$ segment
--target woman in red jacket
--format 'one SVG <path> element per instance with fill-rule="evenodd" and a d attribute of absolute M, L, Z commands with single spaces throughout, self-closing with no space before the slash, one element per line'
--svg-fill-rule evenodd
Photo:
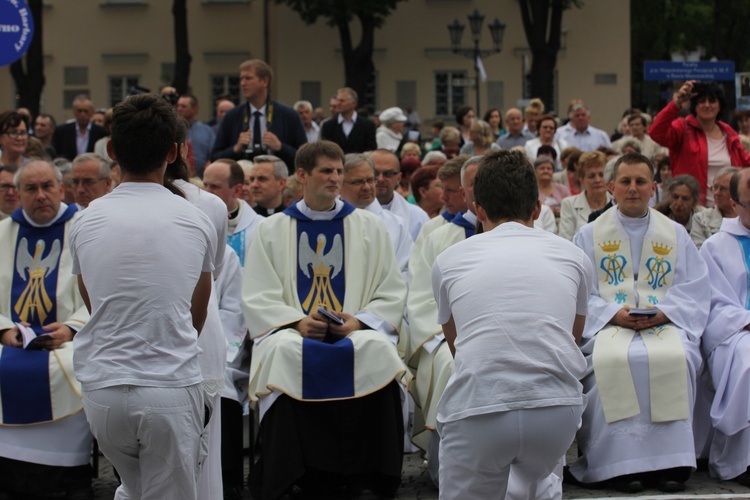
<path fill-rule="evenodd" d="M 673 96 L 673 100 L 658 114 L 649 130 L 650 137 L 659 144 L 669 148 L 671 166 L 673 175 L 689 174 L 697 179 L 701 188 L 701 203 L 713 207 L 713 194 L 709 188 L 717 171 L 726 166 L 750 166 L 750 155 L 743 150 L 737 133 L 727 124 L 717 119 L 724 114 L 726 106 L 723 89 L 716 82 L 698 83 L 694 81 L 687 81 Z M 690 114 L 685 118 L 680 118 L 681 108 L 690 102 Z"/>

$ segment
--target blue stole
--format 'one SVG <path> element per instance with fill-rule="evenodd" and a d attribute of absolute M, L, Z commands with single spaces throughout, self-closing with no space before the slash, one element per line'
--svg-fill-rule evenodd
<path fill-rule="evenodd" d="M 11 318 L 14 322 L 27 321 L 38 335 L 44 333 L 42 326 L 58 321 L 56 305 L 57 277 L 61 252 L 66 243 L 64 236 L 65 224 L 77 210 L 76 205 L 71 204 L 57 221 L 50 226 L 42 228 L 33 227 L 23 216 L 21 207 L 10 216 L 19 226 L 11 291 Z M 53 420 L 49 381 L 49 351 L 36 351 L 5 347 L 0 358 L 0 394 L 2 398 L 3 420 L 5 424 L 26 424 Z"/>
<path fill-rule="evenodd" d="M 331 221 L 313 220 L 301 213 L 294 204 L 284 210 L 285 214 L 296 219 L 298 248 L 297 283 L 298 298 L 305 314 L 316 311 L 319 305 L 338 312 L 342 312 L 345 292 L 344 251 L 344 218 L 356 209 L 345 201 L 344 206 Z M 334 339 L 328 337 L 322 342 L 306 338 L 302 340 L 302 395 L 304 399 L 321 400 L 354 397 L 354 347 L 350 338 Z"/>
<path fill-rule="evenodd" d="M 474 235 L 476 229 L 474 225 L 466 219 L 464 217 L 462 212 L 458 212 L 453 218 L 450 222 L 464 228 L 465 232 L 465 238 L 469 239 L 468 238 Z"/>
<path fill-rule="evenodd" d="M 450 222 L 455 216 L 456 215 L 452 214 L 447 210 L 444 211 L 444 212 L 439 215 L 442 217 L 447 221 Z"/>
<path fill-rule="evenodd" d="M 241 267 L 244 268 L 245 260 L 246 240 L 245 238 L 246 230 L 243 230 L 227 236 L 227 243 L 235 252 L 238 256 L 240 263 Z"/>
<path fill-rule="evenodd" d="M 737 240 L 739 245 L 742 252 L 743 258 L 746 268 L 747 284 L 748 296 L 746 302 L 746 309 L 750 310 L 750 237 L 746 236 L 738 235 L 733 235 Z"/>

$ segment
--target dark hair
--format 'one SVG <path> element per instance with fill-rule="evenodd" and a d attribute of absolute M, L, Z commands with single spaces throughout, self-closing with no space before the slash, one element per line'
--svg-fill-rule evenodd
<path fill-rule="evenodd" d="M 712 81 L 704 82 L 696 83 L 693 88 L 693 95 L 690 99 L 690 112 L 694 117 L 696 114 L 696 108 L 699 102 L 706 98 L 713 100 L 714 98 L 719 104 L 719 112 L 717 116 L 717 121 L 721 119 L 724 115 L 727 105 L 725 97 L 724 90 L 721 85 Z"/>
<path fill-rule="evenodd" d="M 173 183 L 178 179 L 189 182 L 189 171 L 187 162 L 178 151 L 177 155 L 174 162 L 168 164 L 164 176 L 163 185 L 174 194 L 185 198 L 184 192 Z M 176 123 L 174 135 L 174 142 L 179 146 L 186 142 L 187 138 L 187 120 L 176 114 Z"/>
<path fill-rule="evenodd" d="M 628 153 L 618 158 L 614 166 L 611 177 L 612 182 L 616 180 L 619 167 L 622 164 L 636 164 L 643 163 L 647 165 L 650 171 L 652 181 L 653 180 L 655 171 L 653 164 L 649 158 L 639 153 Z"/>
<path fill-rule="evenodd" d="M 639 119 L 644 127 L 647 127 L 647 121 L 645 117 L 641 114 L 633 114 L 628 117 L 628 124 L 629 124 L 634 121 Z"/>
<path fill-rule="evenodd" d="M 229 166 L 229 171 L 228 186 L 233 187 L 239 184 L 244 184 L 245 177 L 244 172 L 242 168 L 238 162 L 232 159 L 225 158 L 217 159 L 215 163 L 220 163 L 225 164 Z"/>
<path fill-rule="evenodd" d="M 537 150 L 537 156 L 548 156 L 555 160 L 557 159 L 557 152 L 553 146 L 547 145 L 541 145 Z"/>
<path fill-rule="evenodd" d="M 28 118 L 26 115 L 19 113 L 15 111 L 7 111 L 0 114 L 0 134 L 6 133 L 10 128 L 14 128 L 19 126 L 23 122 L 26 126 L 28 132 Z"/>
<path fill-rule="evenodd" d="M 655 166 L 655 179 L 660 183 L 662 182 L 661 175 L 661 171 L 664 166 L 669 167 L 671 172 L 671 165 L 669 156 L 665 156 L 659 160 Z"/>
<path fill-rule="evenodd" d="M 51 125 L 54 129 L 56 126 L 56 122 L 55 118 L 51 115 L 46 113 L 42 113 L 38 114 L 34 121 L 35 124 L 36 118 L 40 118 L 40 117 L 49 119 Z"/>
<path fill-rule="evenodd" d="M 476 204 L 482 207 L 486 213 L 489 220 L 495 222 L 502 220 L 530 220 L 536 207 L 538 196 L 538 189 L 536 175 L 524 154 L 518 151 L 498 151 L 486 155 L 480 162 L 474 181 L 474 195 Z"/>
<path fill-rule="evenodd" d="M 412 157 L 409 157 L 401 159 L 400 164 L 400 170 L 402 173 L 402 178 L 406 177 L 407 178 L 410 176 L 421 167 L 421 162 L 416 158 Z"/>
<path fill-rule="evenodd" d="M 501 110 L 497 108 L 489 108 L 485 113 L 483 117 L 484 121 L 489 123 L 489 121 L 493 112 L 497 111 L 499 113 L 500 119 L 499 128 L 501 128 L 502 129 L 504 121 L 503 120 L 503 114 Z"/>
<path fill-rule="evenodd" d="M 309 174 L 315 167 L 319 158 L 322 157 L 340 160 L 343 164 L 345 160 L 345 156 L 343 151 L 339 145 L 330 141 L 322 140 L 304 144 L 299 148 L 295 157 L 295 166 L 304 170 Z"/>
<path fill-rule="evenodd" d="M 459 126 L 463 125 L 463 118 L 471 111 L 473 111 L 473 108 L 469 106 L 461 106 L 457 108 L 456 107 L 455 114 L 456 121 Z"/>
<path fill-rule="evenodd" d="M 173 146 L 178 122 L 174 109 L 157 94 L 139 94 L 128 98 L 114 107 L 113 115 L 111 141 L 114 152 L 118 162 L 124 171 L 140 174 L 149 173 L 161 167 Z"/>
<path fill-rule="evenodd" d="M 551 114 L 546 114 L 541 116 L 537 119 L 537 122 L 538 126 L 541 126 L 541 123 L 545 121 L 552 121 L 556 131 L 558 127 L 557 121 L 553 115 Z"/>
<path fill-rule="evenodd" d="M 424 166 L 426 167 L 421 167 L 415 171 L 411 178 L 411 185 L 412 193 L 417 203 L 421 202 L 421 194 L 418 189 L 422 188 L 429 189 L 429 185 L 433 180 L 437 179 L 437 173 L 440 167 L 436 166 Z"/>
<path fill-rule="evenodd" d="M 738 204 L 740 203 L 739 198 L 739 184 L 742 173 L 745 169 L 741 168 L 737 168 L 733 174 L 730 180 L 729 190 L 730 196 L 733 201 Z M 750 178 L 745 183 L 746 187 L 750 187 Z"/>

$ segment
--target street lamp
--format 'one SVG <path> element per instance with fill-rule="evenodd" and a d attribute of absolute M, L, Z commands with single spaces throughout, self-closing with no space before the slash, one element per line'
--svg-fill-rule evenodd
<path fill-rule="evenodd" d="M 467 49 L 461 48 L 461 41 L 465 26 L 456 19 L 447 26 L 450 37 L 452 52 L 474 60 L 475 74 L 476 107 L 475 112 L 478 116 L 480 113 L 480 76 L 479 59 L 501 52 L 504 32 L 506 25 L 501 23 L 497 18 L 490 24 L 488 25 L 493 43 L 493 48 L 488 50 L 481 50 L 479 46 L 481 35 L 482 26 L 484 22 L 484 16 L 476 8 L 471 14 L 467 16 L 474 44 L 473 49 Z"/>

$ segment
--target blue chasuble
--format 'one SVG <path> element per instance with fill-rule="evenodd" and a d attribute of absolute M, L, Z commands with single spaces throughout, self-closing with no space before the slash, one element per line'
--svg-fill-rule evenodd
<path fill-rule="evenodd" d="M 57 280 L 60 257 L 65 240 L 65 224 L 78 209 L 73 203 L 55 223 L 48 227 L 38 228 L 28 223 L 19 207 L 10 217 L 19 224 L 11 292 L 11 319 L 15 322 L 28 322 L 37 335 L 44 333 L 42 326 L 58 321 L 56 303 Z M 26 424 L 52 420 L 52 407 L 49 384 L 49 351 L 36 351 L 5 347 L 0 358 L 0 394 L 2 398 L 3 422 L 7 424 Z"/>
<path fill-rule="evenodd" d="M 464 228 L 465 232 L 465 236 L 467 239 L 475 234 L 475 225 L 470 222 L 466 219 L 464 217 L 462 212 L 458 212 L 453 218 L 450 222 Z"/>
<path fill-rule="evenodd" d="M 345 289 L 344 219 L 356 209 L 345 201 L 343 207 L 332 220 L 312 220 L 298 210 L 295 203 L 285 210 L 285 214 L 296 219 L 298 248 L 297 287 L 298 298 L 305 314 L 316 311 L 320 305 L 332 311 L 341 312 L 343 308 Z M 349 338 L 337 339 L 333 344 L 305 338 L 302 345 L 302 394 L 305 399 L 334 399 L 354 397 L 354 350 L 352 342 Z"/>

